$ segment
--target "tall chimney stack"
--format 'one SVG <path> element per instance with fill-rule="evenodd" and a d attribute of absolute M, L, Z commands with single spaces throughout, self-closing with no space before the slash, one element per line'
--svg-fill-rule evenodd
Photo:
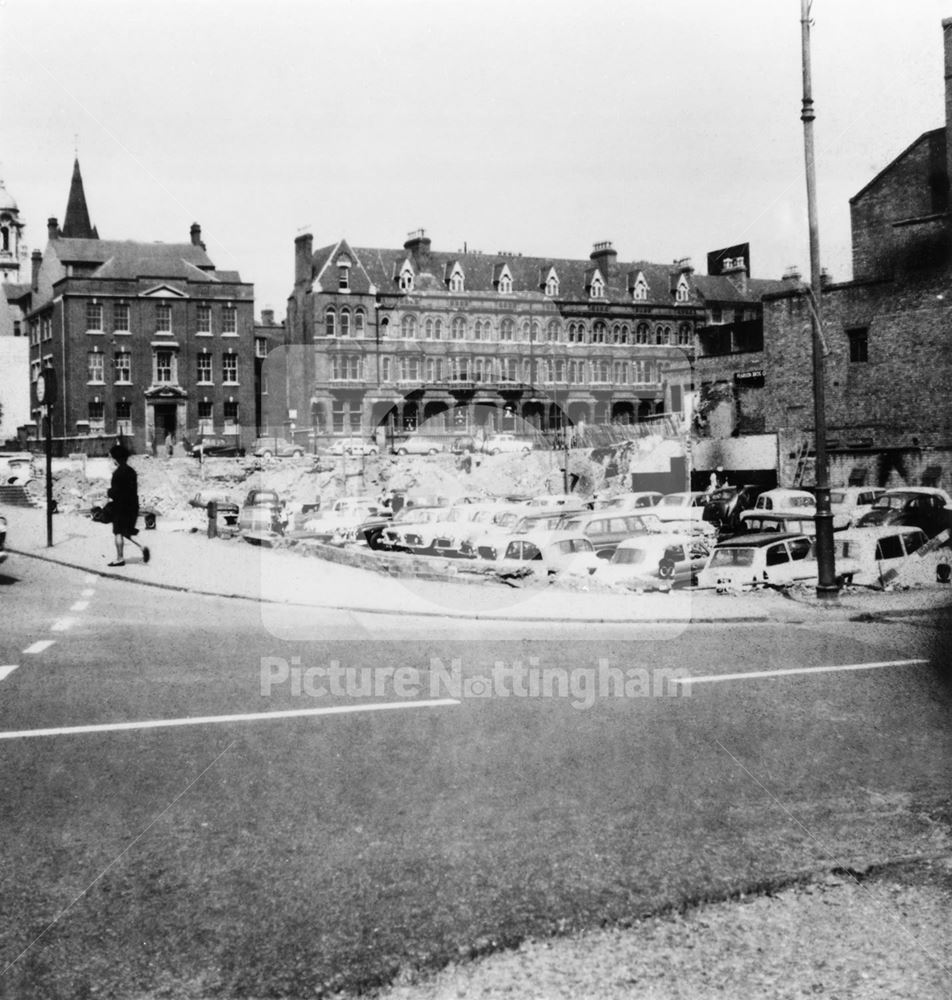
<path fill-rule="evenodd" d="M 295 237 L 295 284 L 300 284 L 310 281 L 313 251 L 313 235 L 309 233 Z"/>
<path fill-rule="evenodd" d="M 39 275 L 42 262 L 42 253 L 38 250 L 33 250 L 31 258 L 32 269 L 31 282 L 31 287 L 34 292 L 38 291 L 39 285 Z"/>
<path fill-rule="evenodd" d="M 48 220 L 48 239 L 53 240 L 60 238 L 60 231 L 57 218 L 51 216 Z"/>

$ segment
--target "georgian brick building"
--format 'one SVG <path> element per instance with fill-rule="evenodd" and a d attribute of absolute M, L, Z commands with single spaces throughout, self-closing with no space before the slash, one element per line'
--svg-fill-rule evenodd
<path fill-rule="evenodd" d="M 253 286 L 242 282 L 237 272 L 217 270 L 206 251 L 198 224 L 192 224 L 189 242 L 178 244 L 102 240 L 90 222 L 79 167 L 76 161 L 63 228 L 50 218 L 46 250 L 33 253 L 30 304 L 26 319 L 30 341 L 31 382 L 47 361 L 59 372 L 59 398 L 53 410 L 52 435 L 59 448 L 92 447 L 99 438 L 103 449 L 120 436 L 139 452 L 179 441 L 187 434 L 226 434 L 249 444 L 255 433 L 255 356 Z M 35 406 L 32 417 L 39 423 L 40 411 Z"/>
<path fill-rule="evenodd" d="M 620 261 L 611 243 L 597 243 L 587 259 L 539 258 L 510 253 L 436 252 L 422 230 L 411 234 L 401 249 L 351 247 L 346 240 L 314 250 L 310 234 L 295 240 L 295 284 L 288 303 L 287 345 L 298 361 L 286 364 L 287 414 L 280 405 L 270 412 L 273 427 L 289 420 L 323 433 L 369 435 L 382 426 L 395 433 L 426 426 L 428 431 L 509 429 L 521 419 L 541 431 L 556 430 L 566 424 L 632 423 L 666 410 L 682 411 L 696 348 L 696 335 L 725 296 L 732 307 L 741 300 L 759 322 L 759 289 L 747 281 L 745 260 L 737 265 L 742 282 L 696 276 L 687 259 L 670 265 Z"/>

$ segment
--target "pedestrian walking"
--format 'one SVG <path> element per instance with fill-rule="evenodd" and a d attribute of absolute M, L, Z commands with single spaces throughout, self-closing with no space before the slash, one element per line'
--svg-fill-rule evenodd
<path fill-rule="evenodd" d="M 116 444 L 111 448 L 109 453 L 116 465 L 108 492 L 112 507 L 112 517 L 113 532 L 117 559 L 107 564 L 111 567 L 124 566 L 124 541 L 128 540 L 141 550 L 143 563 L 148 563 L 150 559 L 149 547 L 140 545 L 132 536 L 138 533 L 136 522 L 139 512 L 139 504 L 136 472 L 128 465 L 129 451 L 121 444 Z"/>

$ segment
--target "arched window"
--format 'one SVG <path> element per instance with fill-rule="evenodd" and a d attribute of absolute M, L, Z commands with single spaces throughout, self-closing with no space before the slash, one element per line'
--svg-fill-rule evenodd
<path fill-rule="evenodd" d="M 630 327 L 626 324 L 622 324 L 621 326 L 619 343 L 626 345 L 630 343 Z"/>
<path fill-rule="evenodd" d="M 434 322 L 431 317 L 427 317 L 424 324 L 424 339 L 433 339 L 434 326 Z"/>
<path fill-rule="evenodd" d="M 401 323 L 401 330 L 402 336 L 406 339 L 411 339 L 416 337 L 417 324 L 415 316 L 408 314 L 403 316 Z"/>
<path fill-rule="evenodd" d="M 692 342 L 692 329 L 690 323 L 681 323 L 678 328 L 678 346 L 690 346 Z"/>
<path fill-rule="evenodd" d="M 547 341 L 554 344 L 560 340 L 560 326 L 557 320 L 550 320 L 547 325 Z"/>
<path fill-rule="evenodd" d="M 649 342 L 649 327 L 647 323 L 639 323 L 636 329 L 635 342 L 636 344 L 647 345 Z"/>
<path fill-rule="evenodd" d="M 443 324 L 441 318 L 438 317 L 434 319 L 433 328 L 433 339 L 438 340 L 442 339 Z"/>
<path fill-rule="evenodd" d="M 604 344 L 606 340 L 606 325 L 602 320 L 594 322 L 592 334 L 592 343 Z"/>
<path fill-rule="evenodd" d="M 325 325 L 325 335 L 329 337 L 334 337 L 337 333 L 336 310 L 332 307 L 328 307 L 325 311 L 325 315 L 324 319 Z"/>
<path fill-rule="evenodd" d="M 350 337 L 351 315 L 350 310 L 347 308 L 342 308 L 340 311 L 340 337 Z"/>
<path fill-rule="evenodd" d="M 365 335 L 365 311 L 361 308 L 357 308 L 354 313 L 354 336 L 357 338 L 363 338 Z"/>
<path fill-rule="evenodd" d="M 381 319 L 379 324 L 381 337 L 384 338 L 388 336 L 390 332 L 390 318 L 385 316 Z"/>
<path fill-rule="evenodd" d="M 512 341 L 514 338 L 514 323 L 512 319 L 507 318 L 502 320 L 500 327 L 500 341 Z"/>
<path fill-rule="evenodd" d="M 466 329 L 466 321 L 464 317 L 458 316 L 453 318 L 452 323 L 452 340 L 461 340 L 465 339 Z M 479 321 L 477 321 L 476 326 L 479 327 Z"/>

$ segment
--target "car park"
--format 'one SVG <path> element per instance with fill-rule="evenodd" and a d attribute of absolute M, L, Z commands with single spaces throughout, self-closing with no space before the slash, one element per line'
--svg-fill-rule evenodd
<path fill-rule="evenodd" d="M 706 503 L 706 494 L 699 491 L 686 491 L 666 494 L 650 510 L 663 522 L 695 521 L 699 523 L 703 521 L 704 510 Z"/>
<path fill-rule="evenodd" d="M 751 510 L 755 512 L 768 511 L 782 513 L 802 513 L 815 510 L 816 504 L 815 496 L 808 491 L 789 488 L 777 488 L 761 493 L 757 498 Z"/>
<path fill-rule="evenodd" d="M 638 514 L 628 513 L 595 512 L 565 515 L 559 524 L 559 529 L 579 532 L 590 540 L 601 558 L 609 559 L 621 541 L 634 536 L 662 530 L 661 522 L 654 515 L 654 508 Z"/>
<path fill-rule="evenodd" d="M 301 458 L 305 453 L 303 445 L 272 436 L 255 439 L 253 451 L 254 456 L 265 459 L 276 458 Z"/>
<path fill-rule="evenodd" d="M 663 493 L 652 491 L 639 491 L 637 492 L 623 493 L 610 497 L 598 498 L 595 503 L 595 510 L 606 510 L 619 511 L 636 510 L 655 507 L 662 498 Z"/>
<path fill-rule="evenodd" d="M 434 455 L 443 451 L 443 443 L 439 439 L 418 435 L 411 435 L 395 439 L 391 447 L 391 453 L 402 456 L 413 454 L 418 455 Z"/>
<path fill-rule="evenodd" d="M 830 493 L 830 506 L 834 516 L 834 527 L 849 527 L 854 524 L 871 509 L 876 500 L 886 492 L 883 487 L 845 487 L 833 488 Z"/>
<path fill-rule="evenodd" d="M 854 572 L 845 575 L 845 582 L 868 586 L 877 586 L 883 583 L 886 574 L 901 568 L 912 554 L 927 543 L 927 536 L 921 528 L 897 525 L 876 526 L 851 528 L 837 533 L 834 539 L 834 559 L 837 567 L 849 560 L 859 564 Z"/>
<path fill-rule="evenodd" d="M 803 534 L 762 533 L 742 534 L 718 543 L 714 548 L 705 566 L 698 574 L 698 586 L 720 590 L 737 589 L 757 585 L 787 585 L 801 581 L 817 580 L 818 569 L 813 538 Z M 837 579 L 841 581 L 857 571 L 859 565 L 850 560 L 844 560 L 843 564 L 837 566 Z"/>
<path fill-rule="evenodd" d="M 943 490 L 921 487 L 905 487 L 888 490 L 876 500 L 871 509 L 855 523 L 859 527 L 886 525 L 905 525 L 921 528 L 930 538 L 952 527 L 952 508 L 948 507 L 949 497 Z"/>
<path fill-rule="evenodd" d="M 504 453 L 527 453 L 534 449 L 533 441 L 518 437 L 513 433 L 504 432 L 488 435 L 483 442 L 481 450 L 486 454 L 493 455 Z"/>
<path fill-rule="evenodd" d="M 742 514 L 755 506 L 757 498 L 764 492 L 763 488 L 755 485 L 721 487 L 708 493 L 702 517 L 704 521 L 713 524 L 721 534 L 727 534 L 739 530 Z"/>
<path fill-rule="evenodd" d="M 800 514 L 786 512 L 760 511 L 746 511 L 741 519 L 737 530 L 733 535 L 744 533 L 772 532 L 805 534 L 812 537 L 816 537 L 816 518 L 815 513 L 807 512 Z"/>
<path fill-rule="evenodd" d="M 596 575 L 599 581 L 639 588 L 667 588 L 681 584 L 690 584 L 705 565 L 711 549 L 703 538 L 676 533 L 660 533 L 637 536 L 620 542 L 610 561 L 599 568 Z"/>

